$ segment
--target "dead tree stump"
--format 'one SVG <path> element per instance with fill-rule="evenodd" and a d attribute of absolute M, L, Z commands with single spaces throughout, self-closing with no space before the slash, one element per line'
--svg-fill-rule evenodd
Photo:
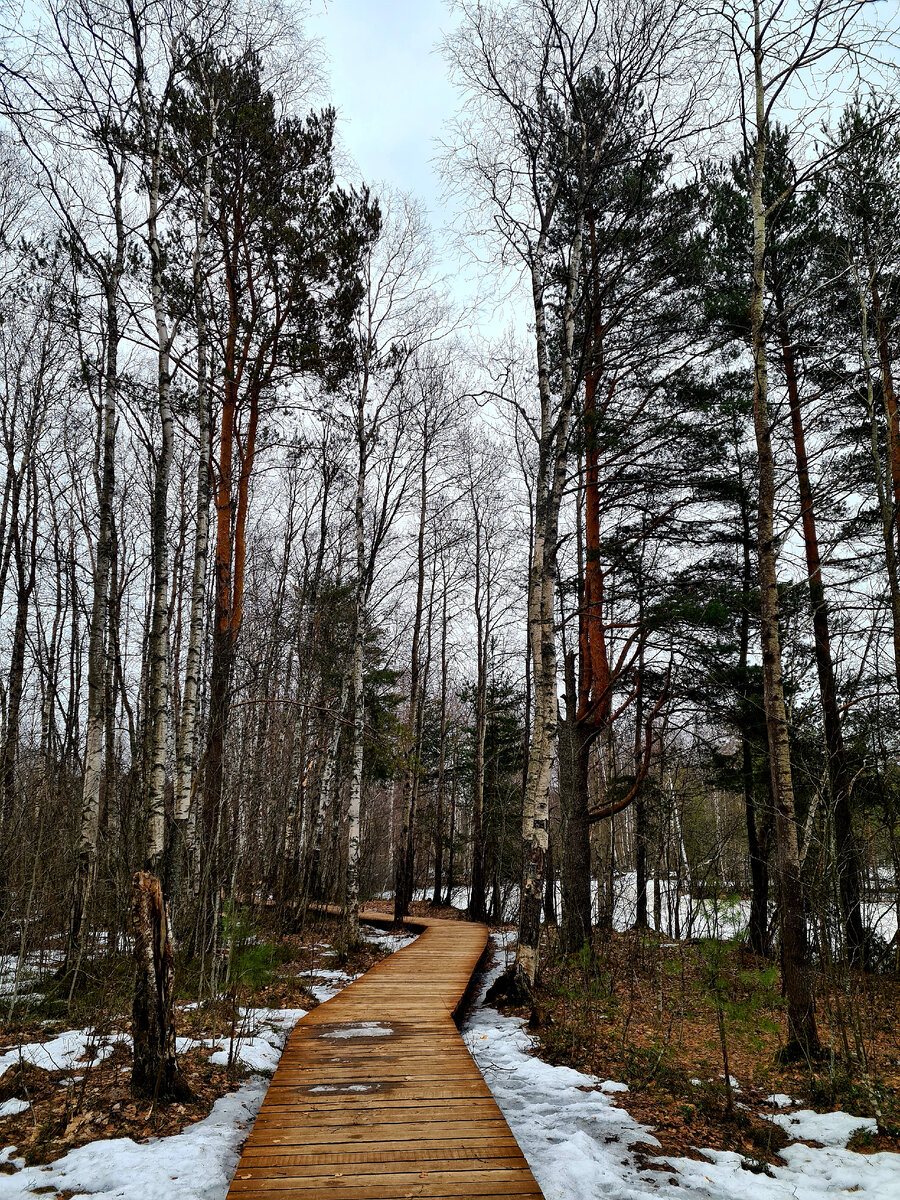
<path fill-rule="evenodd" d="M 135 1094 L 159 1101 L 186 1098 L 191 1094 L 177 1066 L 173 1003 L 174 955 L 167 909 L 159 879 L 147 871 L 138 871 L 132 878 L 132 920 L 136 974 L 132 1016 L 133 1056 L 132 1087 Z"/>

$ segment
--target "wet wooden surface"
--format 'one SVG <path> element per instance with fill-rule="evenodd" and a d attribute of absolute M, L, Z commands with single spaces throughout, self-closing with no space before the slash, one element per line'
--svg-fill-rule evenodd
<path fill-rule="evenodd" d="M 400 1200 L 407 1197 L 542 1197 L 523 1156 L 453 1021 L 487 942 L 487 929 L 483 925 L 414 917 L 410 931 L 423 930 L 415 942 L 383 960 L 331 1000 L 314 1009 L 298 1023 L 288 1041 L 238 1165 L 228 1196 L 233 1200 L 281 1200 L 295 1195 L 302 1200 Z M 384 914 L 362 913 L 362 918 L 384 923 Z"/>

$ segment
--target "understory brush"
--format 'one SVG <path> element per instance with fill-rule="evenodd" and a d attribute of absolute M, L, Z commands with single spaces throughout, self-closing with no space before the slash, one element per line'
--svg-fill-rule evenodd
<path fill-rule="evenodd" d="M 777 964 L 750 954 L 737 937 L 676 940 L 647 931 L 595 933 L 593 946 L 571 956 L 560 955 L 552 928 L 544 942 L 539 983 L 528 1023 L 540 1040 L 542 1058 L 629 1085 L 618 1101 L 636 1118 L 654 1127 L 667 1153 L 694 1154 L 693 1146 L 740 1150 L 749 1169 L 765 1169 L 786 1141 L 779 1127 L 759 1115 L 779 1111 L 775 1098 L 822 1111 L 836 1109 L 878 1119 L 878 1133 L 855 1141 L 857 1149 L 900 1150 L 900 980 L 894 977 L 821 971 L 817 980 L 822 1056 L 810 1062 L 781 1064 L 777 1053 L 786 1040 L 786 1019 Z"/>
<path fill-rule="evenodd" d="M 129 948 L 97 954 L 83 962 L 74 987 L 49 969 L 31 974 L 13 1004 L 7 1003 L 0 1035 L 0 1056 L 6 1057 L 6 1070 L 0 1074 L 0 1103 L 15 1099 L 25 1107 L 2 1120 L 3 1145 L 14 1145 L 29 1166 L 52 1161 L 71 1149 L 97 1139 L 127 1136 L 135 1140 L 172 1134 L 207 1115 L 218 1098 L 238 1087 L 248 1074 L 239 1050 L 268 1010 L 313 1008 L 318 1002 L 314 993 L 323 983 L 337 989 L 344 981 L 329 976 L 336 964 L 332 944 L 337 932 L 334 919 L 320 915 L 308 923 L 304 934 L 274 935 L 249 907 L 225 905 L 217 938 L 219 960 L 214 964 L 176 952 L 175 993 L 179 1067 L 192 1094 L 188 1102 L 164 1104 L 138 1100 L 131 1093 L 130 1017 L 134 982 L 134 965 Z M 348 962 L 347 973 L 358 974 L 391 951 L 386 947 L 362 941 Z M 45 1047 L 36 1065 L 30 1061 L 28 1047 Z M 0 1172 L 14 1169 L 0 1163 Z"/>

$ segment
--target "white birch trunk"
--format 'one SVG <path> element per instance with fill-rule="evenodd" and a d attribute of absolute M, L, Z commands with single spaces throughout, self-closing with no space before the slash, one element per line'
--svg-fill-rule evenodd
<path fill-rule="evenodd" d="M 356 576 L 351 674 L 353 706 L 351 771 L 349 795 L 345 905 L 345 935 L 348 946 L 359 941 L 359 890 L 361 803 L 365 704 L 363 688 L 363 658 L 365 579 L 364 507 L 367 457 L 367 448 L 364 420 L 365 392 L 361 392 L 358 408 L 358 445 L 359 455 L 354 514 L 356 554 Z"/>
<path fill-rule="evenodd" d="M 65 966 L 67 970 L 76 969 L 83 951 L 87 912 L 94 886 L 99 830 L 100 795 L 105 714 L 107 632 L 111 565 L 113 554 L 113 500 L 115 484 L 115 443 L 118 393 L 119 289 L 124 267 L 126 239 L 121 203 L 121 175 L 117 174 L 114 183 L 114 217 L 116 229 L 116 256 L 109 275 L 104 282 L 106 351 L 103 382 L 101 475 L 99 482 L 99 525 L 93 583 L 92 617 L 88 655 L 88 698 L 83 782 L 76 862 Z"/>
<path fill-rule="evenodd" d="M 174 842 L 169 875 L 176 893 L 181 867 L 181 856 L 187 846 L 192 869 L 197 857 L 194 845 L 197 823 L 191 821 L 198 698 L 202 674 L 203 636 L 206 601 L 205 593 L 209 543 L 210 461 L 211 432 L 208 393 L 208 332 L 205 306 L 202 295 L 201 263 L 207 237 L 211 183 L 212 157 L 209 153 L 205 165 L 203 195 L 198 234 L 193 260 L 194 301 L 197 330 L 197 402 L 199 433 L 195 515 L 195 532 L 190 604 L 189 633 L 181 714 L 176 740 L 176 773 L 174 807 Z M 211 136 L 215 136 L 214 121 Z"/>

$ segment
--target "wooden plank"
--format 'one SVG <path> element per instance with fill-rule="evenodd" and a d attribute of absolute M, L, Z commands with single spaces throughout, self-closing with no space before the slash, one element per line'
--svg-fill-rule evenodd
<path fill-rule="evenodd" d="M 410 1195 L 443 1199 L 542 1196 L 516 1141 L 452 1021 L 487 942 L 485 926 L 417 918 L 407 923 L 423 931 L 415 942 L 383 960 L 333 999 L 310 1012 L 293 1031 L 240 1159 L 229 1193 L 230 1200 L 311 1200 L 318 1195 L 333 1200 L 403 1200 Z M 361 918 L 386 922 L 382 914 L 363 913 Z"/>
<path fill-rule="evenodd" d="M 489 1160 L 509 1165 L 520 1161 L 515 1156 L 515 1141 L 509 1141 L 504 1145 L 480 1145 L 473 1147 L 451 1149 L 440 1146 L 427 1150 L 412 1150 L 405 1153 L 392 1147 L 388 1150 L 344 1156 L 352 1161 L 352 1166 L 356 1173 L 365 1173 L 384 1170 L 386 1162 L 392 1165 L 412 1163 L 482 1163 Z M 307 1167 L 310 1174 L 321 1174 L 323 1168 L 329 1164 L 331 1156 L 303 1154 L 269 1154 L 259 1151 L 247 1167 L 288 1166 Z"/>

